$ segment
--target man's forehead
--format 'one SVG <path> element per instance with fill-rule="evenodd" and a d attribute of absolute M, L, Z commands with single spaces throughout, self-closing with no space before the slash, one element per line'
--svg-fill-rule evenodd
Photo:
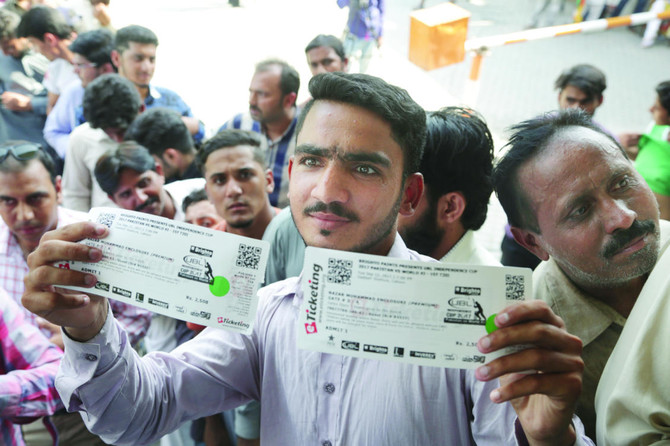
<path fill-rule="evenodd" d="M 307 53 L 308 59 L 313 60 L 318 60 L 320 56 L 321 59 L 332 57 L 330 58 L 340 59 L 336 52 L 332 47 L 324 46 L 320 46 L 310 49 Z"/>
<path fill-rule="evenodd" d="M 215 162 L 220 163 L 234 163 L 236 164 L 254 161 L 254 147 L 247 145 L 240 145 L 236 146 L 221 147 L 211 152 L 204 165 Z"/>
<path fill-rule="evenodd" d="M 130 41 L 128 43 L 128 47 L 122 50 L 122 54 L 128 53 L 129 54 L 155 54 L 157 49 L 156 45 L 149 43 L 143 43 Z"/>
<path fill-rule="evenodd" d="M 565 127 L 550 138 L 543 149 L 521 167 L 519 174 L 520 181 L 527 194 L 534 195 L 545 195 L 543 199 L 550 198 L 538 190 L 539 185 L 549 186 L 558 183 L 589 181 L 586 175 L 574 171 L 575 167 L 588 165 L 594 172 L 602 169 L 602 172 L 617 170 L 630 167 L 630 162 L 612 140 L 600 132 L 581 126 Z M 568 191 L 560 190 L 552 190 L 552 196 L 558 196 Z M 600 160 L 594 165 L 590 165 L 595 159 Z"/>

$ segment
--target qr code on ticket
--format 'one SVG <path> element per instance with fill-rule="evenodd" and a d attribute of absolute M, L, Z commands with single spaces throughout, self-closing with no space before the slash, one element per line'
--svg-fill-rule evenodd
<path fill-rule="evenodd" d="M 522 300 L 525 292 L 525 287 L 524 276 L 520 275 L 512 275 L 508 274 L 505 276 L 506 294 L 506 300 Z"/>
<path fill-rule="evenodd" d="M 328 262 L 327 282 L 332 283 L 344 285 L 351 285 L 352 267 L 352 261 L 336 259 L 330 258 Z"/>
<path fill-rule="evenodd" d="M 255 247 L 243 244 L 240 244 L 238 250 L 236 262 L 236 266 L 241 267 L 252 269 L 258 269 L 262 251 L 260 247 Z"/>
<path fill-rule="evenodd" d="M 111 227 L 114 222 L 116 215 L 111 213 L 101 213 L 97 218 L 97 223 L 103 224 L 104 225 L 108 227 Z"/>

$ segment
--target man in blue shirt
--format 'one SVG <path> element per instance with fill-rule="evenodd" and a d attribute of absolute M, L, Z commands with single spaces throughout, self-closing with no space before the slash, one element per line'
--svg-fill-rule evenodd
<path fill-rule="evenodd" d="M 289 160 L 295 150 L 296 136 L 295 131 L 299 113 L 296 104 L 297 95 L 300 84 L 299 74 L 294 68 L 284 61 L 277 59 L 269 59 L 259 62 L 256 66 L 249 88 L 249 109 L 247 113 L 240 113 L 224 124 L 220 129 L 237 129 L 253 131 L 263 135 L 262 147 L 266 154 L 266 163 L 272 169 L 275 185 L 274 189 L 270 194 L 271 205 L 282 208 L 288 205 L 288 170 Z"/>
<path fill-rule="evenodd" d="M 158 44 L 158 38 L 150 29 L 137 25 L 131 25 L 117 30 L 115 41 L 115 48 L 111 54 L 112 61 L 121 76 L 131 81 L 136 87 L 141 98 L 147 109 L 155 107 L 165 107 L 178 111 L 196 142 L 200 142 L 204 136 L 204 125 L 193 116 L 190 108 L 177 93 L 165 88 L 155 86 L 151 84 L 154 73 L 156 61 L 156 51 Z"/>
<path fill-rule="evenodd" d="M 73 54 L 73 60 L 74 70 L 80 78 L 80 82 L 74 82 L 62 93 L 58 101 L 48 116 L 44 128 L 44 138 L 55 150 L 62 159 L 66 157 L 70 134 L 76 127 L 84 122 L 82 102 L 86 86 L 100 75 L 107 73 L 114 73 L 116 70 L 112 63 L 111 58 L 114 36 L 109 30 L 101 29 L 81 33 L 69 47 Z"/>

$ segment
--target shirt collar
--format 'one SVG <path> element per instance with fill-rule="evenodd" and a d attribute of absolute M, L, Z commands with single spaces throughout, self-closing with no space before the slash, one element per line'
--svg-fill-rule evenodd
<path fill-rule="evenodd" d="M 150 84 L 148 87 L 148 92 L 147 97 L 146 97 L 144 102 L 147 106 L 151 105 L 155 102 L 153 101 L 159 100 L 162 96 L 159 90 L 154 87 Z"/>
<path fill-rule="evenodd" d="M 577 336 L 581 339 L 585 346 L 594 340 L 601 334 L 613 323 L 623 327 L 626 319 L 609 306 L 584 292 L 575 285 L 565 274 L 551 257 L 547 262 L 543 262 L 536 270 L 533 276 L 533 285 L 538 288 L 540 295 L 545 294 L 550 298 L 550 306 L 564 321 L 568 332 Z"/>

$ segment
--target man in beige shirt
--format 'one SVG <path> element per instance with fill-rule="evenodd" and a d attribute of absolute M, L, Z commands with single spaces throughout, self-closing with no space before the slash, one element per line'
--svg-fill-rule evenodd
<path fill-rule="evenodd" d="M 517 125 L 509 143 L 510 149 L 494 170 L 494 184 L 501 203 L 507 214 L 516 241 L 544 261 L 534 272 L 534 296 L 545 300 L 564 321 L 569 332 L 580 337 L 584 345 L 583 354 L 585 368 L 582 394 L 576 412 L 584 422 L 587 434 L 595 438 L 596 411 L 594 407 L 594 396 L 604 367 L 639 296 L 647 287 L 646 283 L 659 258 L 659 251 L 669 244 L 670 224 L 659 220 L 658 205 L 652 193 L 620 146 L 581 111 L 568 110 L 527 121 Z"/>

